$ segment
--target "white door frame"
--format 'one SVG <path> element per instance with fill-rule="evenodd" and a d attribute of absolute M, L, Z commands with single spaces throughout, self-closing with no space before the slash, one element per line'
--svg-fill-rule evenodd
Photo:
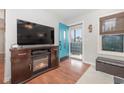
<path fill-rule="evenodd" d="M 82 62 L 84 62 L 84 56 L 83 58 L 84 54 L 84 21 L 80 21 L 73 23 L 68 26 L 79 24 L 82 23 L 82 32 L 81 30 L 82 34 Z M 71 43 L 70 36 L 70 27 L 69 30 L 69 35 L 68 33 L 69 41 L 69 58 L 71 54 L 70 52 L 71 48 L 70 50 L 70 41 Z"/>

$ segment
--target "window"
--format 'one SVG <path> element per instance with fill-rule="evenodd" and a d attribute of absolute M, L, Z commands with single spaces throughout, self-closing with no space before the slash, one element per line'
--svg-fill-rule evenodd
<path fill-rule="evenodd" d="M 124 52 L 124 12 L 122 13 L 120 13 L 104 17 L 100 18 L 100 34 L 102 39 L 102 43 L 101 47 L 102 45 L 102 50 L 106 51 L 119 52 Z"/>
<path fill-rule="evenodd" d="M 74 42 L 81 42 L 82 41 L 82 37 L 81 34 L 82 36 L 81 29 L 74 29 L 76 30 L 72 30 L 71 33 L 71 41 Z"/>
<path fill-rule="evenodd" d="M 124 41 L 123 40 L 124 36 L 122 35 L 105 35 L 103 36 L 102 37 L 102 50 L 111 51 L 119 52 L 123 52 L 124 51 L 123 48 L 123 43 Z"/>
<path fill-rule="evenodd" d="M 104 32 L 115 31 L 116 25 L 116 18 L 112 18 L 112 19 L 105 20 L 102 27 L 102 31 Z"/>

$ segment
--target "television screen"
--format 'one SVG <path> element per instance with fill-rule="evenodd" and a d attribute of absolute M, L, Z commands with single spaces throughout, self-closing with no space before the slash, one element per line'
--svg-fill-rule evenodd
<path fill-rule="evenodd" d="M 105 35 L 103 36 L 102 37 L 102 50 L 113 51 L 119 52 L 123 52 L 123 35 Z"/>
<path fill-rule="evenodd" d="M 17 20 L 17 44 L 20 45 L 27 45 L 42 44 L 54 44 L 54 28 L 52 27 L 50 27 L 34 23 L 21 20 Z"/>

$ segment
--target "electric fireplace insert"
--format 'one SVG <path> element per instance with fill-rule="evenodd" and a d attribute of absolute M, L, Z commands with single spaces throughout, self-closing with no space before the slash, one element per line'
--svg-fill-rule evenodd
<path fill-rule="evenodd" d="M 33 72 L 34 74 L 41 71 L 42 70 L 43 70 L 47 69 L 51 67 L 50 57 L 50 53 L 48 49 L 44 49 L 46 50 L 34 50 L 32 51 L 33 63 Z"/>

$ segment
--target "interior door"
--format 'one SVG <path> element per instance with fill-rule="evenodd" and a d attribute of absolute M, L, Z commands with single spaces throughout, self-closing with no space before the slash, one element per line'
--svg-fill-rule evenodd
<path fill-rule="evenodd" d="M 68 35 L 69 31 L 69 27 L 66 25 L 62 23 L 59 23 L 59 57 L 60 59 L 65 57 L 68 56 L 69 56 L 69 39 Z"/>

